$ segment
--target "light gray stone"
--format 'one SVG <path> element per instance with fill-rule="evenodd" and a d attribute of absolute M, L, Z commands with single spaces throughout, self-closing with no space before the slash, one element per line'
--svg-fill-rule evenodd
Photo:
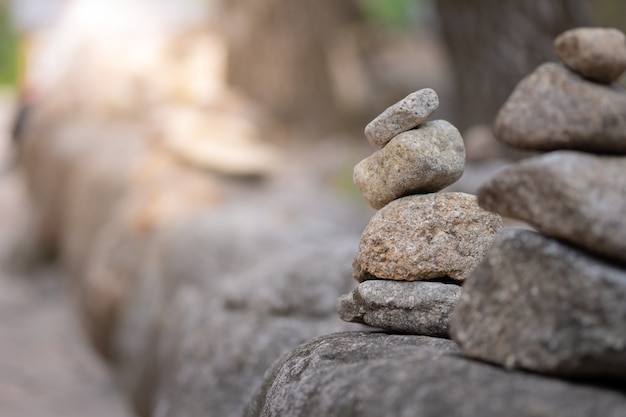
<path fill-rule="evenodd" d="M 457 181 L 463 173 L 465 162 L 465 154 L 463 140 L 458 130 L 447 121 L 437 120 L 425 124 L 416 129 L 401 133 L 392 139 L 387 145 L 356 165 L 353 178 L 356 185 L 373 208 L 379 209 L 397 198 L 409 195 L 436 192 Z"/>
<path fill-rule="evenodd" d="M 365 129 L 365 135 L 370 143 L 375 146 L 384 146 L 387 142 L 400 133 L 412 129 L 425 122 L 428 118 L 439 106 L 439 100 L 435 91 L 429 88 L 425 88 L 412 93 L 403 99 L 388 108 L 367 125 Z"/>
<path fill-rule="evenodd" d="M 596 254 L 626 263 L 626 158 L 598 156 L 569 151 L 558 151 L 522 161 L 502 171 L 479 189 L 478 200 L 481 207 L 505 216 L 525 221 L 543 233 L 556 238 L 565 240 Z"/>
<path fill-rule="evenodd" d="M 626 94 L 622 86 L 616 85 L 610 86 L 589 82 L 560 64 L 546 63 L 522 80 L 499 112 L 494 124 L 494 132 L 499 140 L 516 148 L 543 151 L 566 149 L 603 153 L 626 154 Z"/>
<path fill-rule="evenodd" d="M 160 376 L 166 372 L 166 364 L 173 367 L 174 359 L 159 357 L 160 341 L 176 332 L 185 341 L 188 336 L 186 332 L 206 333 L 195 326 L 195 315 L 207 314 L 208 307 L 220 302 L 216 300 L 221 284 L 227 277 L 243 273 L 265 258 L 270 257 L 286 245 L 285 222 L 273 221 L 266 211 L 243 208 L 239 210 L 229 207 L 218 210 L 214 209 L 196 215 L 160 231 L 143 254 L 141 265 L 137 265 L 136 275 L 125 290 L 124 301 L 119 307 L 119 321 L 113 328 L 112 340 L 117 377 L 140 415 L 152 415 L 157 401 L 157 391 L 163 383 Z M 192 288 L 195 295 L 185 308 L 173 306 L 182 299 L 177 294 L 185 288 Z M 216 314 L 215 320 L 221 320 L 222 309 L 217 307 L 210 310 Z M 184 405 L 195 410 L 194 401 Z M 172 413 L 177 411 L 180 404 L 175 403 Z M 111 240 L 110 245 L 116 244 L 120 241 Z M 103 293 L 99 290 L 94 296 Z"/>
<path fill-rule="evenodd" d="M 351 279 L 350 261 L 354 256 L 358 242 L 356 238 L 344 239 L 317 245 L 309 245 L 301 248 L 285 250 L 257 265 L 233 279 L 224 280 L 220 289 L 226 308 L 236 310 L 250 310 L 266 315 L 284 316 L 305 315 L 312 317 L 322 317 L 334 313 L 336 308 L 337 291 L 349 291 L 355 282 Z"/>
<path fill-rule="evenodd" d="M 461 292 L 461 286 L 439 282 L 427 282 L 421 281 L 407 282 L 384 280 L 371 280 L 362 283 L 348 294 L 341 297 L 339 302 L 338 311 L 341 318 L 346 321 L 361 323 L 395 332 L 415 334 L 439 337 L 448 337 L 449 319 L 456 302 Z"/>
<path fill-rule="evenodd" d="M 451 335 L 468 356 L 499 364 L 509 368 L 521 368 L 538 372 L 568 376 L 603 376 L 626 378 L 626 270 L 600 260 L 578 250 L 534 232 L 522 230 L 507 230 L 498 237 L 485 259 L 464 284 L 463 292 L 452 317 Z"/>
<path fill-rule="evenodd" d="M 266 375 L 262 386 L 256 393 L 245 414 L 246 417 L 276 417 L 280 416 L 301 417 L 381 417 L 386 416 L 419 417 L 498 417 L 505 416 L 528 417 L 585 417 L 597 415 L 614 417 L 623 416 L 626 405 L 626 398 L 618 388 L 603 388 L 523 373 L 514 373 L 463 357 L 451 341 L 423 336 L 391 335 L 381 333 L 351 332 L 323 336 L 301 345 L 275 363 Z"/>
<path fill-rule="evenodd" d="M 269 257 L 246 272 L 216 280 L 208 287 L 199 287 L 190 282 L 179 285 L 165 314 L 161 315 L 161 327 L 158 342 L 158 382 L 151 416 L 166 417 L 241 416 L 247 403 L 261 383 L 264 374 L 275 360 L 309 338 L 353 328 L 355 324 L 343 323 L 336 315 L 335 300 L 354 284 L 350 276 L 350 259 L 353 255 L 356 242 L 351 239 L 340 242 L 288 249 Z"/>
<path fill-rule="evenodd" d="M 478 206 L 475 196 L 462 193 L 439 193 L 404 197 L 393 201 L 375 214 L 362 234 L 357 254 L 353 262 L 353 276 L 360 282 L 370 279 L 385 279 L 409 281 L 424 280 L 447 277 L 457 280 L 463 280 L 482 259 L 499 229 L 502 227 L 502 219 L 497 215 L 484 210 Z"/>
<path fill-rule="evenodd" d="M 586 27 L 569 30 L 556 37 L 554 44 L 556 54 L 569 68 L 583 76 L 600 82 L 609 83 L 616 81 L 626 69 L 626 38 L 621 31 L 611 28 Z"/>
<path fill-rule="evenodd" d="M 336 313 L 336 299 L 356 285 L 351 276 L 351 264 L 365 220 L 355 207 L 327 192 L 309 187 L 293 188 L 291 183 L 229 183 L 228 192 L 236 194 L 218 207 L 210 207 L 160 230 L 145 254 L 133 283 L 124 295 L 113 337 L 115 365 L 123 389 L 128 393 L 140 415 L 153 415 L 157 401 L 164 415 L 202 416 L 213 413 L 224 416 L 243 406 L 246 389 L 252 390 L 253 374 L 259 379 L 266 368 L 280 354 L 311 336 L 361 326 L 341 322 Z M 187 380 L 178 387 L 166 378 L 179 373 Z M 215 385 L 220 386 L 208 397 L 203 387 L 210 393 Z M 115 245 L 120 240 L 111 240 L 111 248 Z M 198 373 L 186 374 L 189 368 Z"/>

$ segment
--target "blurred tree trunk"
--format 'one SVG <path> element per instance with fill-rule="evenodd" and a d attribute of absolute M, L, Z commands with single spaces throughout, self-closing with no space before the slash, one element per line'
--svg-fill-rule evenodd
<path fill-rule="evenodd" d="M 359 19 L 356 3 L 352 0 L 229 0 L 223 3 L 224 12 L 223 27 L 229 43 L 229 80 L 234 86 L 239 87 L 270 110 L 286 119 L 307 119 L 311 122 L 323 123 L 333 112 L 333 93 L 328 61 L 328 49 L 346 27 Z"/>
<path fill-rule="evenodd" d="M 542 62 L 556 59 L 553 50 L 553 39 L 560 33 L 570 28 L 590 24 L 589 11 L 585 0 L 438 0 L 437 4 L 444 39 L 448 47 L 455 79 L 455 124 L 463 129 L 476 124 L 491 124 L 498 110 L 511 93 L 517 82 Z"/>

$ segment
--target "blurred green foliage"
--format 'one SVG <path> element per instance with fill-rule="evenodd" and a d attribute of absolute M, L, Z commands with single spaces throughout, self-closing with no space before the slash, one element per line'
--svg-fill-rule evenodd
<path fill-rule="evenodd" d="M 420 11 L 421 0 L 359 0 L 360 7 L 367 19 L 376 23 L 391 27 L 400 28 L 405 27 L 416 21 Z"/>
<path fill-rule="evenodd" d="M 7 85 L 16 86 L 18 78 L 18 38 L 11 23 L 7 4 L 0 4 L 0 85 Z"/>

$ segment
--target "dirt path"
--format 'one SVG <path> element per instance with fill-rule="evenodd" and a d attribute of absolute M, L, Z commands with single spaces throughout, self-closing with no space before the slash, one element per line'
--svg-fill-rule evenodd
<path fill-rule="evenodd" d="M 0 273 L 0 415 L 16 417 L 60 416 L 67 417 L 106 417 L 124 417 L 131 416 L 105 367 L 87 345 L 81 333 L 62 277 L 55 267 L 45 267 L 26 275 L 17 276 Z"/>
<path fill-rule="evenodd" d="M 130 417 L 131 414 L 106 367 L 89 347 L 81 331 L 77 315 L 73 309 L 68 284 L 57 267 L 53 265 L 27 265 L 35 253 L 22 179 L 16 168 L 10 168 L 9 151 L 5 132 L 10 113 L 10 103 L 5 99 L 0 101 L 0 416 L 15 417 Z"/>

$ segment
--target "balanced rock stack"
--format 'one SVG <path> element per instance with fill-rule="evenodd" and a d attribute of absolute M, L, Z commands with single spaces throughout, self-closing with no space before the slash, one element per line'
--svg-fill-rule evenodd
<path fill-rule="evenodd" d="M 521 81 L 499 113 L 494 126 L 497 139 L 519 148 L 552 152 L 525 160 L 509 167 L 484 185 L 478 192 L 479 204 L 486 209 L 527 222 L 539 231 L 509 230 L 499 235 L 487 256 L 466 282 L 452 321 L 452 336 L 467 355 L 509 367 L 565 376 L 592 376 L 607 375 L 626 378 L 626 90 L 615 82 L 626 68 L 626 42 L 623 34 L 615 29 L 579 28 L 564 33 L 555 40 L 555 49 L 563 64 L 547 63 Z"/>
<path fill-rule="evenodd" d="M 482 259 L 502 224 L 501 217 L 479 208 L 475 196 L 462 193 L 435 193 L 459 179 L 463 172 L 465 160 L 464 144 L 459 131 L 449 122 L 442 120 L 427 122 L 428 117 L 440 105 L 436 92 L 427 88 L 413 93 L 387 109 L 366 127 L 365 134 L 370 143 L 382 148 L 355 166 L 354 181 L 372 207 L 380 209 L 371 220 L 362 235 L 353 265 L 353 277 L 361 283 L 350 293 L 340 298 L 338 310 L 342 320 L 362 323 L 392 331 L 444 337 L 448 336 L 449 318 L 461 291 L 461 283 Z"/>

